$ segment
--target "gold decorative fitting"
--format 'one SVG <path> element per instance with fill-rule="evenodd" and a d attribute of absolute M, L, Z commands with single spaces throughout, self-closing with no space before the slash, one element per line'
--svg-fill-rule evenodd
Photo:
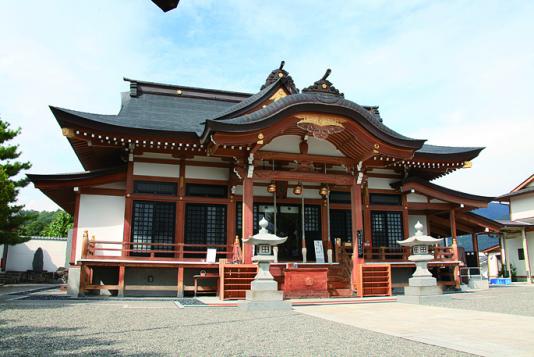
<path fill-rule="evenodd" d="M 259 133 L 257 137 L 259 140 L 263 140 L 264 138 L 264 134 L 263 133 Z"/>
<path fill-rule="evenodd" d="M 63 136 L 68 137 L 66 138 L 71 138 L 75 137 L 75 134 L 73 129 L 69 128 L 62 128 L 62 132 Z"/>
<path fill-rule="evenodd" d="M 183 91 L 182 93 L 182 90 L 178 89 L 177 91 L 176 89 L 176 94 L 178 95 L 182 95 Z"/>
<path fill-rule="evenodd" d="M 463 168 L 472 168 L 472 163 L 471 161 L 467 161 L 463 163 Z"/>
<path fill-rule="evenodd" d="M 326 89 L 327 88 L 327 84 L 323 83 L 322 86 L 323 89 Z"/>
<path fill-rule="evenodd" d="M 319 193 L 322 197 L 326 197 L 329 193 L 329 190 L 327 186 L 322 186 L 320 189 Z"/>
<path fill-rule="evenodd" d="M 279 72 L 278 75 L 278 77 L 282 78 L 284 75 L 282 72 Z"/>
<path fill-rule="evenodd" d="M 375 148 L 373 149 L 379 149 L 380 147 L 381 146 L 377 143 L 375 143 L 373 147 Z"/>

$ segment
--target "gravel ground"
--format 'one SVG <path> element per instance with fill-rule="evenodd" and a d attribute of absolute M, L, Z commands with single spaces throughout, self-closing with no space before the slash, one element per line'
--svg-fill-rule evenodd
<path fill-rule="evenodd" d="M 462 353 L 328 321 L 300 314 L 296 312 L 261 313 L 243 312 L 236 308 L 224 307 L 215 308 L 201 307 L 188 307 L 180 310 L 173 302 L 108 302 L 28 301 L 21 300 L 0 304 L 0 355 L 7 356 L 29 355 L 35 356 L 85 355 L 170 356 L 347 356 L 467 356 Z"/>
<path fill-rule="evenodd" d="M 453 299 L 445 302 L 438 302 L 426 303 L 426 305 L 439 306 L 451 308 L 503 313 L 525 316 L 534 316 L 534 286 L 522 285 L 524 286 L 492 287 L 488 290 L 483 290 L 472 293 L 462 293 L 452 295 Z"/>

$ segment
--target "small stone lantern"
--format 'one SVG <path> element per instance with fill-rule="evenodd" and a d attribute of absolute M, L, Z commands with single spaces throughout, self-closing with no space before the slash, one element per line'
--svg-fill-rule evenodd
<path fill-rule="evenodd" d="M 437 282 L 430 272 L 427 267 L 429 261 L 433 260 L 434 256 L 429 253 L 429 247 L 433 246 L 443 240 L 441 239 L 437 239 L 430 236 L 424 235 L 422 231 L 423 225 L 418 221 L 415 227 L 416 231 L 415 235 L 402 241 L 398 241 L 398 245 L 411 247 L 413 253 L 408 258 L 408 260 L 414 262 L 416 265 L 416 269 L 409 281 L 409 286 L 405 288 L 405 295 L 410 296 L 419 296 L 438 295 L 442 294 L 442 290 L 437 286 Z"/>
<path fill-rule="evenodd" d="M 252 261 L 258 263 L 258 272 L 251 284 L 251 290 L 246 292 L 246 301 L 239 306 L 243 309 L 250 310 L 286 310 L 291 309 L 291 305 L 288 301 L 283 301 L 283 292 L 278 290 L 278 285 L 269 271 L 270 265 L 275 259 L 272 253 L 272 247 L 284 243 L 287 239 L 287 237 L 282 238 L 268 232 L 267 227 L 269 222 L 263 217 L 259 223 L 261 229 L 257 234 L 242 241 L 246 244 L 251 244 L 255 246 L 255 253 L 257 254 L 252 257 Z"/>

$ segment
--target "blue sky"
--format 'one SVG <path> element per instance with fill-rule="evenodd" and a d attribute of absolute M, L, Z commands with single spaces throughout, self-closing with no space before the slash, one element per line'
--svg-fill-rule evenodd
<path fill-rule="evenodd" d="M 85 111 L 110 114 L 119 112 L 120 92 L 128 89 L 123 77 L 195 86 L 256 92 L 268 73 L 283 60 L 300 89 L 322 77 L 326 68 L 332 68 L 330 79 L 348 98 L 362 105 L 379 105 L 385 124 L 408 136 L 427 139 L 431 144 L 488 147 L 473 163 L 473 168 L 462 170 L 437 181 L 445 186 L 477 194 L 498 195 L 508 191 L 534 171 L 534 1 L 324 1 L 182 0 L 177 9 L 165 14 L 148 0 L 125 1 L 0 1 L 0 115 L 15 126 L 22 126 L 23 133 L 18 140 L 26 159 L 33 163 L 32 173 L 78 172 L 81 167 L 49 110 L 49 104 Z M 35 209 L 55 209 L 55 205 L 32 186 L 22 190 L 20 201 Z"/>

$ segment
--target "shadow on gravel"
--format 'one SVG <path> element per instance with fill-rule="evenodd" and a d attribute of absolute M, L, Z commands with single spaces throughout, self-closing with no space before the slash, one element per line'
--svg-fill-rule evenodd
<path fill-rule="evenodd" d="M 113 342 L 104 338 L 97 339 L 84 337 L 81 335 L 71 336 L 69 335 L 80 330 L 76 329 L 49 327 L 43 327 L 14 325 L 16 321 L 0 319 L 0 349 L 3 355 L 10 356 L 30 355 L 33 356 L 56 356 L 68 354 L 72 354 L 79 355 L 83 354 L 100 355 L 118 355 L 123 353 L 112 347 Z"/>

